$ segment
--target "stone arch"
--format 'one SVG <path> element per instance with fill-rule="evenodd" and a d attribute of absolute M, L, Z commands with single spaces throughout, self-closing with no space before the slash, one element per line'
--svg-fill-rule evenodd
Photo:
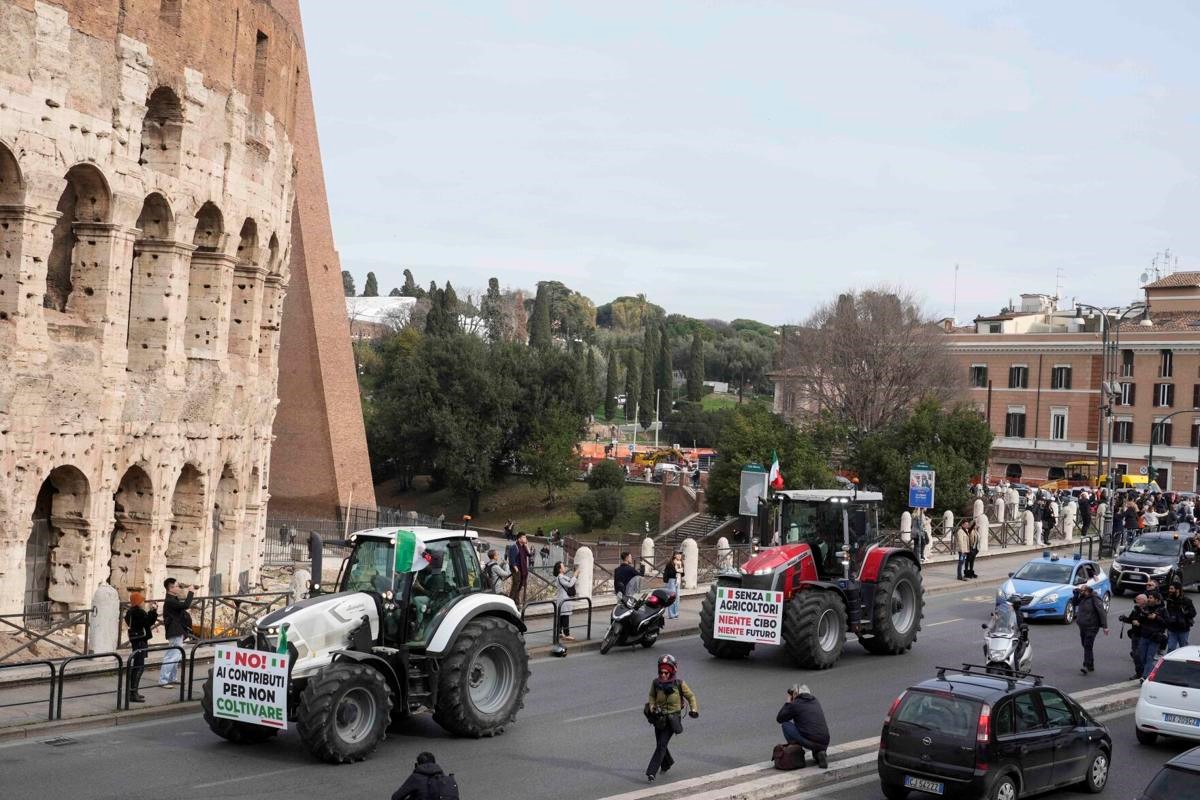
<path fill-rule="evenodd" d="M 263 505 L 263 488 L 260 470 L 257 466 L 252 469 L 246 493 L 245 510 L 242 523 L 242 531 L 240 553 L 240 566 L 237 578 L 238 592 L 245 592 L 258 583 L 263 549 L 265 545 L 265 509 Z"/>
<path fill-rule="evenodd" d="M 52 245 L 47 261 L 46 289 L 43 302 L 45 307 L 65 311 L 74 287 L 74 280 L 87 270 L 86 255 L 79 246 L 79 227 L 84 224 L 107 223 L 111 212 L 111 194 L 106 180 L 98 168 L 90 164 L 76 164 L 65 174 L 66 186 L 60 196 L 56 209 L 60 216 L 56 221 L 52 233 Z"/>
<path fill-rule="evenodd" d="M 130 371 L 144 371 L 161 364 L 171 346 L 172 333 L 170 324 L 172 307 L 180 302 L 175 284 L 174 217 L 168 201 L 161 193 L 151 193 L 146 197 L 137 221 L 142 236 L 134 243 L 130 278 L 127 338 L 128 358 L 127 365 Z M 179 335 L 176 323 L 175 337 Z"/>
<path fill-rule="evenodd" d="M 210 201 L 204 203 L 196 213 L 196 226 L 193 238 L 194 251 L 191 257 L 189 269 L 188 298 L 185 328 L 186 346 L 190 354 L 196 351 L 217 352 L 220 340 L 220 321 L 225 295 L 223 289 L 229 281 L 225 274 L 229 267 L 229 259 L 221 253 L 226 238 L 223 216 L 215 204 Z"/>
<path fill-rule="evenodd" d="M 87 518 L 91 498 L 89 482 L 84 474 L 73 466 L 61 466 L 52 470 L 40 486 L 32 515 L 30 536 L 27 542 L 25 564 L 25 608 L 27 613 L 43 613 L 52 610 L 53 604 L 82 606 L 90 602 L 87 577 L 94 547 Z"/>
<path fill-rule="evenodd" d="M 174 215 L 169 203 L 161 193 L 153 192 L 146 196 L 137 221 L 137 226 L 141 231 L 141 239 L 152 239 L 169 240 L 173 238 L 174 232 Z"/>
<path fill-rule="evenodd" d="M 24 203 L 25 188 L 19 164 L 9 148 L 0 141 L 0 205 L 20 205 Z"/>
<path fill-rule="evenodd" d="M 249 359 L 257 355 L 264 282 L 264 273 L 259 263 L 261 259 L 261 249 L 258 244 L 258 227 L 254 219 L 247 217 L 244 221 L 239 236 L 234 277 L 231 289 L 228 338 L 228 352 Z"/>
<path fill-rule="evenodd" d="M 268 373 L 271 368 L 278 343 L 283 295 L 282 256 L 277 234 L 272 233 L 268 242 L 267 275 L 264 282 L 258 346 L 259 371 L 260 375 Z"/>
<path fill-rule="evenodd" d="M 239 236 L 239 241 L 237 249 L 237 260 L 242 263 L 257 263 L 257 257 L 256 252 L 258 240 L 257 224 L 253 218 L 247 217 L 244 221 Z"/>
<path fill-rule="evenodd" d="M 114 515 L 109 566 L 109 583 L 127 600 L 129 590 L 146 590 L 151 568 L 150 559 L 153 548 L 153 484 L 147 472 L 140 466 L 134 465 L 125 472 L 114 495 Z"/>
<path fill-rule="evenodd" d="M 142 127 L 139 163 L 152 169 L 173 174 L 177 171 L 181 158 L 181 143 L 184 120 L 180 101 L 176 93 L 168 86 L 157 86 L 149 97 Z"/>
<path fill-rule="evenodd" d="M 25 191 L 24 183 L 18 162 L 8 147 L 0 142 L 0 320 L 10 319 L 18 310 L 20 294 L 20 270 L 21 262 Z"/>
<path fill-rule="evenodd" d="M 239 536 L 238 516 L 240 501 L 240 489 L 236 471 L 230 463 L 225 463 L 217 485 L 213 513 L 212 525 L 213 531 L 210 552 L 210 566 L 209 585 L 210 593 L 215 595 L 236 588 L 237 548 Z"/>
<path fill-rule="evenodd" d="M 165 555 L 167 575 L 189 584 L 200 585 L 203 562 L 203 548 L 205 532 L 205 483 L 201 471 L 193 464 L 185 463 L 172 493 L 170 531 Z"/>

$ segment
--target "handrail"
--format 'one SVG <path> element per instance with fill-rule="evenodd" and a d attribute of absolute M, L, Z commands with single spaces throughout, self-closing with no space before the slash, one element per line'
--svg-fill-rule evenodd
<path fill-rule="evenodd" d="M 109 692 L 95 692 L 72 695 L 64 697 L 63 693 L 66 680 L 66 669 L 72 663 L 78 661 L 96 660 L 103 658 L 114 658 L 117 663 L 117 685 L 116 689 L 117 711 L 122 709 L 122 691 L 124 683 L 125 662 L 119 653 L 107 652 L 72 657 L 65 659 L 60 666 L 59 678 L 56 702 L 57 709 L 55 719 L 61 720 L 63 700 L 105 695 Z"/>
<path fill-rule="evenodd" d="M 197 610 L 199 630 L 213 632 L 217 624 L 217 613 L 219 608 L 233 611 L 232 629 L 241 630 L 241 626 L 254 622 L 282 601 L 285 606 L 292 598 L 292 591 L 245 593 L 222 595 L 194 596 L 189 610 Z M 128 644 L 126 627 L 122 624 L 118 630 L 118 648 Z M 123 601 L 120 605 L 121 620 L 130 604 Z M 164 599 L 156 599 L 152 602 L 163 603 Z"/>
<path fill-rule="evenodd" d="M 526 613 L 531 606 L 549 605 L 552 611 L 551 618 L 551 628 L 547 629 L 539 629 L 531 631 L 527 628 L 526 633 L 535 633 L 552 632 L 552 644 L 559 645 L 558 615 L 558 602 L 555 600 L 537 600 L 525 604 L 521 610 L 521 622 L 525 623 Z"/>
<path fill-rule="evenodd" d="M 58 640 L 51 640 L 50 643 L 76 655 L 86 655 L 89 642 L 90 618 L 95 612 L 95 607 L 86 609 L 73 609 L 65 611 L 52 611 L 46 612 L 47 617 L 60 616 L 64 618 L 59 622 L 52 624 L 43 632 L 19 625 L 9 620 L 16 618 L 24 619 L 28 616 L 24 613 L 0 615 L 0 624 L 16 630 L 20 634 L 29 635 L 35 637 L 13 650 L 0 655 L 1 662 L 41 641 L 46 640 L 53 634 L 76 625 L 84 625 L 84 636 L 83 649 L 79 650 Z"/>
<path fill-rule="evenodd" d="M 0 664 L 0 670 L 27 667 L 46 666 L 50 670 L 49 693 L 47 700 L 47 721 L 54 721 L 54 715 L 56 680 L 57 673 L 54 663 L 48 660 L 38 660 L 9 664 Z M 39 700 L 0 704 L 0 708 L 15 707 L 40 703 Z"/>
<path fill-rule="evenodd" d="M 166 652 L 174 650 L 180 652 L 180 662 L 179 701 L 184 702 L 184 686 L 182 674 L 186 655 L 182 646 L 166 644 L 147 647 L 144 651 L 147 655 L 151 652 Z M 131 667 L 127 664 L 131 664 L 133 656 L 132 652 L 127 663 L 126 674 Z M 128 711 L 129 706 L 128 691 L 125 697 L 125 707 Z"/>

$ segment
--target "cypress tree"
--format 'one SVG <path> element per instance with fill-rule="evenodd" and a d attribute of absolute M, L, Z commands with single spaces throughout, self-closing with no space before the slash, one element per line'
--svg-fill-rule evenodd
<path fill-rule="evenodd" d="M 636 349 L 630 349 L 625 352 L 626 364 L 625 392 L 626 398 L 624 410 L 626 420 L 634 420 L 634 414 L 640 391 L 640 358 Z"/>
<path fill-rule="evenodd" d="M 656 364 L 656 389 L 661 390 L 660 402 L 662 415 L 665 416 L 670 410 L 673 397 L 673 380 L 672 361 L 670 349 L 670 343 L 665 324 L 660 325 L 658 338 L 659 346 Z"/>
<path fill-rule="evenodd" d="M 503 338 L 503 302 L 497 278 L 493 277 L 489 279 L 487 292 L 481 303 L 481 314 L 483 318 L 487 340 L 492 343 L 499 343 Z"/>
<path fill-rule="evenodd" d="M 350 297 L 356 296 L 355 283 L 352 275 L 348 270 L 343 270 L 341 274 L 342 278 L 344 294 L 345 296 Z"/>
<path fill-rule="evenodd" d="M 657 343 L 654 328 L 648 324 L 645 328 L 642 348 L 641 387 L 639 398 L 638 421 L 643 427 L 647 427 L 654 419 L 656 381 Z"/>
<path fill-rule="evenodd" d="M 700 334 L 697 330 L 693 335 L 690 349 L 687 376 L 687 399 L 692 402 L 701 402 L 703 394 L 704 366 L 703 351 L 703 342 Z"/>
<path fill-rule="evenodd" d="M 617 403 L 616 399 L 619 389 L 617 354 L 610 348 L 607 354 L 607 364 L 605 382 L 605 396 L 604 400 L 605 418 L 610 421 L 616 417 Z"/>
<path fill-rule="evenodd" d="M 364 297 L 378 297 L 378 284 L 377 279 L 373 271 L 368 271 L 362 295 Z"/>
<path fill-rule="evenodd" d="M 550 313 L 550 299 L 543 283 L 539 283 L 530 320 L 530 329 L 529 342 L 530 346 L 539 349 L 548 349 L 552 344 L 552 339 Z"/>

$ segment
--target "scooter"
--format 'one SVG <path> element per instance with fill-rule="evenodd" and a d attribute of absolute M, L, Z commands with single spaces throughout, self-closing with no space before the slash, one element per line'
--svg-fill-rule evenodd
<path fill-rule="evenodd" d="M 986 631 L 983 650 L 988 672 L 992 674 L 1015 675 L 1029 673 L 1032 662 L 1032 645 L 1028 638 L 1028 627 L 1015 607 L 1020 601 L 998 598 L 990 623 L 984 623 L 981 627 Z"/>
<path fill-rule="evenodd" d="M 656 589 L 643 597 L 640 592 L 641 577 L 635 577 L 626 585 L 624 593 L 618 596 L 618 601 L 612 611 L 610 628 L 602 641 L 599 652 L 605 655 L 614 645 L 651 647 L 655 644 L 664 625 L 666 612 L 675 600 L 675 594 L 666 588 Z"/>

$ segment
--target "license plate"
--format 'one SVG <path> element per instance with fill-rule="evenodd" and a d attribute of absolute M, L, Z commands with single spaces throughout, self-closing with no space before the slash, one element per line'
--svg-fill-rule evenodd
<path fill-rule="evenodd" d="M 940 795 L 944 794 L 944 783 L 927 780 L 906 775 L 904 779 L 904 786 L 907 788 Z"/>
<path fill-rule="evenodd" d="M 1200 727 L 1200 719 L 1188 716 L 1164 713 L 1163 718 L 1164 722 L 1187 725 L 1196 727 Z"/>

